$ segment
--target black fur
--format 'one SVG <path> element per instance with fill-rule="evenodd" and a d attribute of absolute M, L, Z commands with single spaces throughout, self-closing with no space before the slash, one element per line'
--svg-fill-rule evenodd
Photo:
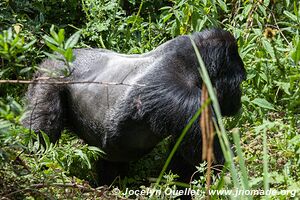
<path fill-rule="evenodd" d="M 188 122 L 198 109 L 200 105 L 201 87 L 202 82 L 197 69 L 199 65 L 192 45 L 189 36 L 180 36 L 163 44 L 151 52 L 139 55 L 125 55 L 102 49 L 81 49 L 75 50 L 76 59 L 74 63 L 74 69 L 71 75 L 64 80 L 69 81 L 95 81 L 120 83 L 124 85 L 102 85 L 91 83 L 87 84 L 43 85 L 39 84 L 31 85 L 28 92 L 28 113 L 23 123 L 37 132 L 41 130 L 47 133 L 53 142 L 57 141 L 63 128 L 67 127 L 91 145 L 97 146 L 106 152 L 106 160 L 112 163 L 125 162 L 138 159 L 153 149 L 156 144 L 164 138 L 171 135 L 176 139 Z M 222 113 L 226 116 L 234 115 L 241 107 L 241 95 L 240 84 L 245 78 L 245 71 L 242 60 L 239 55 L 235 39 L 229 32 L 219 29 L 211 29 L 191 35 L 203 58 L 213 84 L 216 89 Z M 194 170 L 194 166 L 201 161 L 201 132 L 198 122 L 195 122 L 183 141 L 178 156 L 182 156 L 182 162 Z M 45 60 L 41 67 L 58 73 L 63 67 L 63 63 L 55 60 Z M 215 147 L 216 162 L 222 162 L 223 158 L 221 149 L 216 138 Z M 37 77 L 47 76 L 47 74 L 40 72 Z M 141 84 L 146 86 L 137 86 Z"/>

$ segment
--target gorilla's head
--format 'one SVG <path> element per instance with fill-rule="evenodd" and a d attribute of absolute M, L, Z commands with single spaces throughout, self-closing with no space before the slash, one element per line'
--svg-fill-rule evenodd
<path fill-rule="evenodd" d="M 201 55 L 206 66 L 211 79 L 212 83 L 216 89 L 219 102 L 221 109 L 222 115 L 227 116 L 233 115 L 238 112 L 241 106 L 241 90 L 240 85 L 242 81 L 246 79 L 246 74 L 243 62 L 238 53 L 238 49 L 235 38 L 228 32 L 224 30 L 220 29 L 211 29 L 196 34 L 196 43 L 199 48 Z"/>

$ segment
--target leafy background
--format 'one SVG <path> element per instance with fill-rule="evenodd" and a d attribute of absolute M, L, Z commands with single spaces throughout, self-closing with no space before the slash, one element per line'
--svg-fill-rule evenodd
<path fill-rule="evenodd" d="M 298 198 L 300 194 L 300 117 L 300 82 L 300 3 L 296 0 L 248 0 L 244 1 L 240 0 L 227 1 L 223 0 L 169 0 L 156 1 L 152 0 L 63 0 L 5 0 L 0 2 L 0 80 L 29 80 L 38 68 L 38 64 L 46 57 L 54 57 L 53 51 L 62 55 L 68 66 L 72 64 L 72 47 L 94 47 L 105 48 L 128 54 L 148 52 L 166 41 L 179 35 L 186 34 L 212 27 L 220 27 L 230 31 L 238 40 L 239 50 L 248 74 L 247 79 L 243 84 L 243 111 L 237 117 L 223 119 L 230 138 L 234 128 L 239 128 L 242 154 L 245 161 L 251 189 L 264 189 L 266 171 L 263 166 L 268 166 L 267 181 L 270 188 L 278 190 L 297 190 Z M 144 179 L 157 176 L 166 158 L 167 140 L 161 143 L 152 153 L 141 160 L 132 164 L 130 176 L 122 180 L 117 180 L 112 187 L 96 187 L 97 183 L 95 161 L 102 154 L 101 150 L 87 145 L 70 133 L 65 133 L 56 145 L 49 143 L 45 135 L 46 146 L 41 146 L 39 137 L 19 124 L 24 112 L 24 96 L 27 84 L 12 84 L 2 81 L 0 87 L 0 197 L 11 199 L 45 199 L 68 199 L 72 198 L 81 199 L 100 197 L 104 195 L 113 197 L 120 195 L 112 188 L 119 188 L 122 192 L 126 187 L 135 188 L 153 187 Z M 225 173 L 214 182 L 213 188 L 220 189 L 232 188 L 230 173 Z M 175 175 L 168 173 L 165 177 L 166 181 L 160 184 L 160 188 L 174 188 Z M 201 178 L 193 183 L 194 188 L 203 188 L 206 180 Z M 297 198 L 290 196 L 283 195 L 264 198 L 276 199 Z M 206 171 L 204 162 L 199 167 L 199 171 Z M 239 169 L 238 155 L 235 164 Z M 236 142 L 232 150 L 237 151 Z M 156 196 L 152 198 L 173 198 Z M 214 198 L 231 198 L 223 196 Z M 266 138 L 265 144 L 263 139 L 265 134 Z"/>

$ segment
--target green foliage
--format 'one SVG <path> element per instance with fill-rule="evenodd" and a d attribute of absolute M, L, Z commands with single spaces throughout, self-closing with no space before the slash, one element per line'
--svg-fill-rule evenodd
<path fill-rule="evenodd" d="M 26 61 L 23 61 L 26 59 L 25 55 L 27 50 L 28 52 L 32 46 L 36 41 L 37 40 L 34 40 L 26 44 L 24 40 L 24 37 L 20 37 L 19 35 L 14 33 L 11 28 L 7 29 L 9 30 L 3 31 L 3 34 L 0 34 L 0 55 L 4 64 L 3 66 L 3 70 L 1 70 L 0 78 L 4 78 L 6 74 L 14 74 L 18 76 L 19 74 L 19 76 L 33 69 L 30 67 L 26 67 L 25 65 Z M 14 63 L 15 68 L 13 69 L 8 65 Z M 12 73 L 12 70 L 16 71 Z M 6 66 L 7 63 L 8 66 Z"/>
<path fill-rule="evenodd" d="M 82 178 L 94 180 L 94 176 L 92 172 L 92 164 L 103 152 L 99 149 L 95 147 L 80 144 L 80 141 L 68 135 L 63 135 L 61 142 L 63 145 L 50 143 L 46 134 L 42 134 L 44 145 L 41 144 L 41 137 L 17 124 L 23 112 L 22 106 L 10 98 L 6 104 L 0 103 L 0 162 L 1 173 L 0 188 L 0 195 L 15 198 L 23 198 L 26 193 L 36 197 L 44 196 L 41 192 L 46 192 L 48 188 L 59 183 L 66 184 L 73 184 L 84 185 L 84 182 L 78 178 L 72 178 L 71 174 L 82 174 Z M 66 198 L 70 195 L 81 195 L 79 189 L 65 193 L 57 193 L 56 190 L 51 190 L 49 195 L 53 197 Z M 39 185 L 40 192 L 36 193 L 34 188 Z M 87 190 L 90 186 L 86 186 Z"/>
<path fill-rule="evenodd" d="M 36 41 L 36 38 L 28 42 L 25 41 L 25 37 L 18 34 L 10 28 L 0 33 L 0 79 L 18 79 L 29 78 L 32 74 L 35 68 L 35 61 L 34 56 L 36 55 L 34 52 L 35 49 L 33 45 Z M 0 96 L 5 96 L 8 92 L 12 93 L 11 92 L 20 90 L 21 88 L 20 86 L 16 88 L 10 87 L 6 87 L 0 84 Z"/>
<path fill-rule="evenodd" d="M 164 41 L 165 33 L 163 24 L 155 23 L 152 20 L 149 10 L 145 10 L 146 14 L 140 15 L 145 5 L 149 4 L 149 3 L 142 1 L 138 5 L 136 1 L 130 1 L 126 3 L 130 5 L 133 4 L 138 6 L 135 12 L 128 16 L 117 0 L 112 1 L 104 0 L 83 0 L 83 9 L 87 17 L 86 29 L 84 27 L 82 34 L 85 39 L 90 45 L 120 51 L 118 52 L 140 53 L 151 50 L 151 49 Z M 132 38 L 136 38 L 133 41 Z"/>
<path fill-rule="evenodd" d="M 170 6 L 162 7 L 161 10 L 163 10 L 162 17 L 162 22 L 166 23 L 168 32 L 169 30 L 173 37 L 183 34 L 187 34 L 191 32 L 204 30 L 204 28 L 215 27 L 220 27 L 220 20 L 222 16 L 223 12 L 228 12 L 227 6 L 225 2 L 221 1 L 216 1 L 184 0 L 179 1 L 174 1 L 174 5 Z"/>
<path fill-rule="evenodd" d="M 52 24 L 56 24 L 66 28 L 69 23 L 76 26 L 81 24 L 84 18 L 82 18 L 83 14 L 81 7 L 81 2 L 76 0 L 67 0 L 63 1 L 57 0 L 40 0 L 34 1 L 30 0 L 14 1 L 1 1 L 0 6 L 0 32 L 8 28 L 12 25 L 17 24 L 21 25 L 25 30 L 30 29 L 29 33 L 38 34 L 42 34 L 43 30 L 40 29 L 48 27 Z"/>
<path fill-rule="evenodd" d="M 42 38 L 45 40 L 46 44 L 50 49 L 56 53 L 57 54 L 53 54 L 45 52 L 44 52 L 49 58 L 59 60 L 64 62 L 66 67 L 65 69 L 62 69 L 64 76 L 68 76 L 72 71 L 72 62 L 73 62 L 75 58 L 73 54 L 73 48 L 77 43 L 80 37 L 80 35 L 81 31 L 78 31 L 71 36 L 65 42 L 65 31 L 64 29 L 60 29 L 58 33 L 55 32 L 54 27 L 55 26 L 51 26 L 50 31 L 50 33 L 51 37 L 46 35 Z"/>

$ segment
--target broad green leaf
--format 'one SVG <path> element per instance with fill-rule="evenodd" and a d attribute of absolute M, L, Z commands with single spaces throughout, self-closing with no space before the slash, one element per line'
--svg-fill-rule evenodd
<path fill-rule="evenodd" d="M 271 44 L 268 40 L 264 39 L 262 39 L 262 43 L 264 47 L 268 53 L 272 58 L 272 59 L 276 59 L 275 55 L 274 50 Z"/>
<path fill-rule="evenodd" d="M 73 54 L 73 50 L 70 48 L 69 48 L 65 51 L 64 56 L 65 57 L 67 62 L 72 62 L 74 57 Z"/>
<path fill-rule="evenodd" d="M 58 35 L 58 40 L 59 38 L 58 43 L 61 44 L 62 44 L 63 40 L 64 42 L 65 35 L 64 37 L 65 31 L 64 29 L 60 29 Z"/>
<path fill-rule="evenodd" d="M 226 13 L 228 12 L 227 6 L 225 2 L 226 1 L 221 0 L 217 0 L 219 5 L 223 11 L 227 12 Z"/>
<path fill-rule="evenodd" d="M 34 39 L 34 40 L 27 44 L 23 46 L 23 49 L 26 50 L 30 48 L 36 41 L 36 39 Z"/>
<path fill-rule="evenodd" d="M 266 8 L 269 4 L 271 2 L 269 1 L 271 0 L 264 0 L 263 3 Z"/>
<path fill-rule="evenodd" d="M 166 15 L 162 18 L 164 23 L 170 19 L 173 15 L 173 13 L 170 13 Z"/>
<path fill-rule="evenodd" d="M 76 45 L 80 37 L 81 31 L 78 31 L 72 35 L 66 42 L 65 45 L 65 49 L 72 48 Z"/>
<path fill-rule="evenodd" d="M 56 51 L 58 50 L 58 47 L 54 45 L 53 44 L 48 42 L 47 40 L 46 43 L 46 44 L 51 50 Z"/>
<path fill-rule="evenodd" d="M 42 37 L 44 38 L 43 39 L 48 42 L 57 46 L 59 46 L 59 43 L 57 42 L 52 38 L 46 35 Z"/>
<path fill-rule="evenodd" d="M 59 60 L 64 61 L 61 56 L 60 56 L 46 52 L 43 52 L 44 54 L 50 58 L 55 60 Z"/>
<path fill-rule="evenodd" d="M 285 93 L 289 95 L 290 95 L 290 90 L 289 92 L 290 86 L 291 86 L 289 82 L 281 82 L 275 81 L 276 85 L 283 90 L 284 90 Z"/>
<path fill-rule="evenodd" d="M 254 98 L 256 99 L 252 100 L 252 104 L 253 103 L 259 106 L 260 107 L 272 110 L 276 110 L 273 105 L 274 104 L 269 103 L 267 100 L 259 98 Z"/>
<path fill-rule="evenodd" d="M 50 33 L 54 40 L 57 42 L 59 41 L 59 38 L 57 34 L 54 29 L 54 25 L 52 25 L 50 29 Z"/>
<path fill-rule="evenodd" d="M 27 68 L 23 68 L 22 71 L 21 69 L 19 73 L 22 74 L 26 73 L 32 70 L 32 67 L 25 67 Z"/>

